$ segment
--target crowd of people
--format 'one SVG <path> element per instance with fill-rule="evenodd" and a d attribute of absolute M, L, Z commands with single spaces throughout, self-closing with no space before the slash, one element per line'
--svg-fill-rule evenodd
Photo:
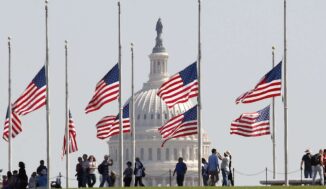
<path fill-rule="evenodd" d="M 18 170 L 8 171 L 7 174 L 2 176 L 2 183 L 3 189 L 23 189 L 27 187 L 28 185 L 28 188 L 45 187 L 47 186 L 47 169 L 45 165 L 44 167 L 44 162 L 45 161 L 41 160 L 39 165 L 35 172 L 32 173 L 29 180 L 27 174 L 26 175 L 25 165 L 23 162 L 19 162 L 18 165 L 19 169 Z"/>
<path fill-rule="evenodd" d="M 96 178 L 95 171 L 98 170 L 98 172 L 101 176 L 100 183 L 99 187 L 110 186 L 115 186 L 116 175 L 114 171 L 109 168 L 113 165 L 113 161 L 109 155 L 104 155 L 103 161 L 97 166 L 95 157 L 92 155 L 88 156 L 86 153 L 82 157 L 78 157 L 78 162 L 76 166 L 76 175 L 78 183 L 78 188 L 84 187 L 88 187 L 90 188 L 94 186 L 96 182 Z M 132 178 L 133 174 L 135 175 L 135 179 L 134 186 L 144 186 L 142 179 L 145 175 L 145 168 L 142 163 L 138 157 L 136 157 L 135 162 L 134 169 L 132 168 L 132 164 L 129 160 L 126 164 L 127 166 L 123 173 L 124 179 L 123 177 L 124 186 L 127 187 L 131 186 Z"/>
<path fill-rule="evenodd" d="M 202 178 L 204 186 L 215 186 L 219 180 L 219 175 L 221 171 L 222 173 L 222 186 L 232 186 L 234 185 L 233 176 L 231 166 L 231 159 L 232 159 L 231 155 L 229 151 L 225 151 L 223 155 L 223 156 L 214 149 L 212 149 L 212 153 L 209 157 L 207 162 L 205 158 L 202 158 L 202 166 L 201 168 Z M 175 167 L 173 174 L 173 177 L 176 173 L 176 177 L 177 185 L 179 186 L 183 186 L 185 175 L 187 171 L 187 167 L 185 163 L 183 162 L 183 158 L 179 156 L 178 162 Z M 219 160 L 221 160 L 221 164 L 219 164 Z"/>
<path fill-rule="evenodd" d="M 304 176 L 306 179 L 311 178 L 312 178 L 312 184 L 316 184 L 316 180 L 317 174 L 319 175 L 320 179 L 320 183 L 321 185 L 325 185 L 326 175 L 326 149 L 322 150 L 321 148 L 318 153 L 314 154 L 313 155 L 309 149 L 308 148 L 305 152 L 305 155 L 303 155 L 300 167 L 304 172 Z"/>

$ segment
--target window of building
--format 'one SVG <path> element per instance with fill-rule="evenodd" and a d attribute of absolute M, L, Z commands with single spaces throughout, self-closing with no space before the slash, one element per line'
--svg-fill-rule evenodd
<path fill-rule="evenodd" d="M 160 114 L 158 113 L 157 115 L 157 119 L 160 119 Z"/>
<path fill-rule="evenodd" d="M 161 148 L 157 148 L 157 160 L 160 161 L 161 161 Z"/>
<path fill-rule="evenodd" d="M 178 160 L 178 151 L 175 147 L 174 152 L 174 160 Z"/>
<path fill-rule="evenodd" d="M 149 148 L 148 151 L 148 160 L 151 161 L 152 159 L 152 148 Z"/>
<path fill-rule="evenodd" d="M 146 120 L 146 114 L 144 114 L 144 120 Z"/>
<path fill-rule="evenodd" d="M 144 148 L 141 148 L 140 151 L 140 159 L 143 160 L 144 160 Z"/>
<path fill-rule="evenodd" d="M 154 114 L 151 114 L 151 119 L 154 119 Z"/>
<path fill-rule="evenodd" d="M 137 120 L 141 119 L 140 118 L 140 114 L 137 115 Z"/>
<path fill-rule="evenodd" d="M 168 162 L 170 159 L 170 155 L 169 148 L 167 148 L 166 151 L 165 156 L 165 158 Z"/>

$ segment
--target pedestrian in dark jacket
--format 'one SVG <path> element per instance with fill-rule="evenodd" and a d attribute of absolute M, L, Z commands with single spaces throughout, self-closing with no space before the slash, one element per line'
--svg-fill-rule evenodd
<path fill-rule="evenodd" d="M 133 169 L 131 168 L 132 164 L 129 160 L 127 163 L 127 167 L 124 171 L 123 173 L 124 175 L 124 186 L 126 187 L 130 187 L 131 181 L 132 181 Z"/>
<path fill-rule="evenodd" d="M 21 189 L 25 189 L 27 187 L 28 183 L 28 177 L 26 173 L 25 166 L 26 165 L 22 162 L 19 162 L 18 180 L 18 188 Z"/>
<path fill-rule="evenodd" d="M 82 158 L 80 157 L 78 157 L 78 162 L 76 166 L 76 175 L 75 175 L 77 178 L 78 184 L 78 188 L 81 188 L 83 185 L 83 173 L 82 162 Z"/>
<path fill-rule="evenodd" d="M 112 159 L 109 159 L 110 156 L 109 155 L 105 155 L 104 158 L 103 162 L 100 165 L 101 169 L 100 174 L 102 175 L 102 179 L 100 185 L 100 187 L 103 187 L 106 181 L 108 184 L 108 186 L 112 186 L 111 177 L 110 179 L 109 170 L 109 166 L 112 166 L 113 164 L 113 163 Z"/>
<path fill-rule="evenodd" d="M 187 167 L 185 163 L 183 162 L 183 158 L 181 157 L 179 157 L 178 162 L 176 165 L 173 175 L 174 177 L 175 173 L 177 174 L 177 178 L 176 178 L 178 186 L 183 186 L 184 179 L 187 169 Z"/>

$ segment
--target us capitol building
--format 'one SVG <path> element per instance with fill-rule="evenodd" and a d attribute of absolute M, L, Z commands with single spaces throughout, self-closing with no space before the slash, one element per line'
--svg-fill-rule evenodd
<path fill-rule="evenodd" d="M 150 69 L 149 80 L 143 84 L 142 89 L 135 94 L 135 125 L 136 157 L 139 157 L 146 169 L 146 177 L 142 179 L 146 186 L 165 186 L 169 185 L 169 170 L 173 171 L 179 157 L 183 157 L 184 161 L 187 165 L 188 169 L 185 178 L 184 185 L 189 186 L 196 186 L 198 178 L 198 158 L 197 154 L 198 144 L 197 135 L 195 135 L 169 140 L 162 149 L 161 145 L 163 141 L 158 130 L 163 124 L 171 118 L 186 111 L 195 105 L 192 101 L 183 104 L 177 105 L 170 111 L 163 101 L 156 94 L 162 83 L 168 80 L 169 76 L 167 69 L 169 56 L 163 45 L 161 34 L 163 27 L 160 18 L 156 25 L 157 36 L 155 46 L 149 56 L 150 62 Z M 114 136 L 108 141 L 109 151 L 114 162 L 112 169 L 118 172 L 119 140 L 119 136 Z M 124 135 L 124 169 L 126 161 L 131 161 L 132 156 L 131 141 L 131 137 L 129 133 Z M 206 133 L 202 131 L 203 151 L 202 156 L 207 159 L 210 154 L 210 146 L 211 142 L 209 141 Z M 176 185 L 175 176 L 172 180 L 172 185 Z M 119 183 L 118 176 L 115 184 Z"/>

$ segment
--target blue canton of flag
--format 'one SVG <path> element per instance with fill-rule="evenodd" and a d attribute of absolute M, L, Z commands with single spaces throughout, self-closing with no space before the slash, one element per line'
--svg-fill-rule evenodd
<path fill-rule="evenodd" d="M 39 72 L 37 74 L 32 81 L 28 86 L 23 93 L 16 101 L 13 105 L 13 111 L 14 111 L 19 115 L 25 115 L 40 108 L 46 104 L 46 94 L 47 88 L 46 84 L 45 71 L 45 66 L 43 66 Z"/>
<path fill-rule="evenodd" d="M 120 134 L 119 119 L 120 114 L 119 114 L 115 116 L 111 115 L 103 117 L 96 125 L 97 131 L 97 138 L 102 139 L 102 140 L 110 137 L 116 135 Z M 130 131 L 130 127 L 131 127 L 130 123 L 129 112 L 129 103 L 125 105 L 123 109 L 123 121 L 122 119 L 123 125 L 123 133 L 131 132 Z"/>
<path fill-rule="evenodd" d="M 197 105 L 195 106 L 184 113 L 180 115 L 176 116 L 172 118 L 163 126 L 158 129 L 163 139 L 165 139 L 162 144 L 162 148 L 163 147 L 165 143 L 169 140 L 173 138 L 185 137 L 186 136 L 193 135 L 198 133 L 197 120 Z"/>
<path fill-rule="evenodd" d="M 269 98 L 279 96 L 281 95 L 281 88 L 282 88 L 281 84 L 282 66 L 282 62 L 281 62 L 277 65 L 263 77 L 255 87 L 255 88 L 243 94 L 236 99 L 236 104 L 241 103 L 239 102 L 246 103 L 250 103 Z"/>
<path fill-rule="evenodd" d="M 174 75 L 167 80 L 167 81 L 162 84 L 157 93 L 158 96 L 162 98 L 169 108 L 173 108 L 176 104 L 184 103 L 188 101 L 192 98 L 198 96 L 198 91 L 199 89 L 197 77 L 197 63 L 195 62 L 180 72 Z"/>
<path fill-rule="evenodd" d="M 119 79 L 119 67 L 117 63 L 101 80 L 97 83 L 95 91 L 91 100 L 88 104 L 85 110 L 86 113 L 92 112 L 97 110 L 101 108 L 102 106 L 115 100 L 118 99 L 119 95 L 119 86 L 120 88 Z"/>

